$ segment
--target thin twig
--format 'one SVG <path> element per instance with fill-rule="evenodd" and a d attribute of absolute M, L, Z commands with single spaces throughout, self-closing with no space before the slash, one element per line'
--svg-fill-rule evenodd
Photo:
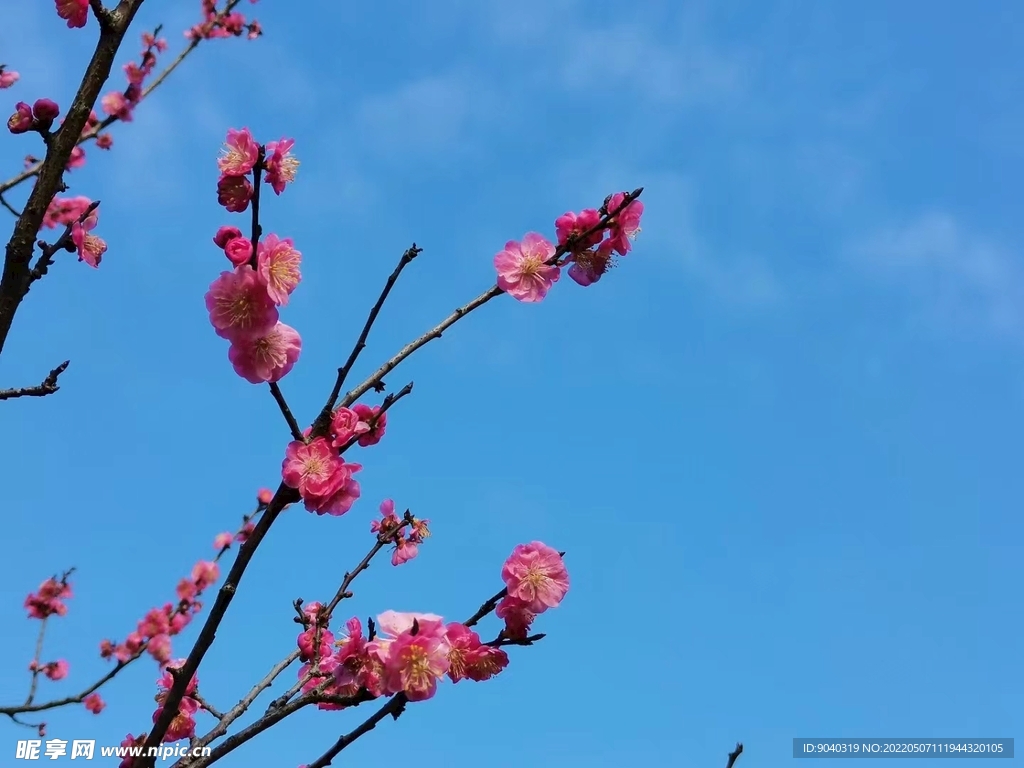
<path fill-rule="evenodd" d="M 66 369 L 69 365 L 70 361 L 65 361 L 50 371 L 46 378 L 37 386 L 21 388 L 0 390 L 0 400 L 5 400 L 23 397 L 43 397 L 57 392 L 60 388 L 57 382 L 59 377 Z"/>
<path fill-rule="evenodd" d="M 282 413 L 289 427 L 292 437 L 296 440 L 300 442 L 304 440 L 301 429 L 290 409 L 279 386 L 275 381 L 269 384 L 270 390 Z"/>
<path fill-rule="evenodd" d="M 743 751 L 743 747 L 742 743 L 737 743 L 736 748 L 732 752 L 728 753 L 728 760 L 726 768 L 733 768 L 734 764 L 739 756 Z"/>
<path fill-rule="evenodd" d="M 414 242 L 411 247 L 404 252 L 398 264 L 386 282 L 378 299 L 372 308 L 357 341 L 344 365 L 338 369 L 337 377 L 331 393 L 325 405 L 314 426 L 314 434 L 325 429 L 329 420 L 331 412 L 339 396 L 345 381 L 360 354 L 365 347 L 368 336 L 375 321 L 384 303 L 405 267 L 413 261 L 422 251 Z"/>

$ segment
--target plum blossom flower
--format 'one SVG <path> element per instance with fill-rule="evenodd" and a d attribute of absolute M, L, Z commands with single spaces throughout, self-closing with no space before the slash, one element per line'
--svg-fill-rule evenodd
<path fill-rule="evenodd" d="M 63 679 L 67 676 L 69 669 L 69 663 L 62 659 L 57 661 L 48 663 L 42 666 L 41 670 L 45 676 L 51 680 L 56 681 Z"/>
<path fill-rule="evenodd" d="M 116 91 L 112 91 L 102 97 L 101 102 L 102 110 L 108 115 L 116 118 L 124 122 L 131 122 L 132 120 L 134 106 L 125 96 L 122 92 Z"/>
<path fill-rule="evenodd" d="M 282 465 L 282 479 L 287 486 L 298 490 L 309 510 L 311 504 L 315 504 L 333 496 L 345 483 L 348 477 L 341 459 L 324 438 L 318 438 L 307 444 L 299 441 L 293 441 L 287 446 L 285 459 Z"/>
<path fill-rule="evenodd" d="M 79 257 L 79 261 L 83 261 L 93 268 L 98 268 L 103 255 L 107 249 L 107 245 L 103 239 L 90 233 L 98 223 L 98 213 L 96 209 L 81 222 L 76 222 L 72 227 L 71 235 Z"/>
<path fill-rule="evenodd" d="M 85 697 L 82 702 L 86 709 L 92 713 L 97 715 L 100 714 L 106 705 L 105 703 L 99 694 L 94 692 Z"/>
<path fill-rule="evenodd" d="M 6 89 L 11 87 L 20 79 L 20 75 L 17 71 L 6 69 L 2 66 L 0 66 L 0 89 Z"/>
<path fill-rule="evenodd" d="M 211 322 L 217 335 L 229 340 L 258 338 L 266 335 L 278 323 L 278 311 L 254 270 L 249 265 L 243 265 L 232 271 L 225 271 L 211 284 L 205 299 Z"/>
<path fill-rule="evenodd" d="M 370 431 L 369 425 L 361 420 L 359 414 L 350 408 L 340 407 L 333 412 L 331 425 L 332 439 L 332 445 L 337 448 L 343 447 L 354 437 Z"/>
<path fill-rule="evenodd" d="M 556 607 L 563 599 L 569 588 L 569 577 L 562 558 L 556 550 L 538 541 L 517 545 L 502 567 L 502 578 L 508 590 L 508 596 L 519 601 L 532 613 L 539 614 L 550 608 Z"/>
<path fill-rule="evenodd" d="M 238 375 L 251 383 L 277 382 L 290 372 L 300 357 L 302 344 L 300 335 L 295 329 L 283 323 L 279 322 L 263 336 L 235 338 L 228 349 L 228 357 Z"/>
<path fill-rule="evenodd" d="M 602 240 L 603 233 L 599 231 L 594 232 L 584 239 L 580 236 L 600 224 L 601 218 L 600 213 L 595 209 L 586 209 L 577 214 L 569 211 L 554 221 L 559 245 L 567 245 L 572 237 L 577 238 L 573 250 L 582 250 L 598 244 Z"/>
<path fill-rule="evenodd" d="M 286 184 L 293 182 L 300 162 L 291 154 L 291 150 L 295 143 L 293 139 L 283 138 L 279 141 L 272 141 L 267 143 L 266 148 L 269 155 L 266 161 L 266 182 L 271 185 L 275 193 L 279 196 L 284 190 Z"/>
<path fill-rule="evenodd" d="M 505 622 L 504 634 L 508 637 L 514 639 L 522 639 L 526 637 L 532 624 L 536 617 L 522 602 L 510 596 L 505 596 L 496 608 L 495 615 Z"/>
<path fill-rule="evenodd" d="M 489 679 L 507 667 L 509 660 L 507 654 L 499 648 L 493 648 L 482 643 L 478 634 L 462 624 L 455 622 L 447 624 L 446 638 L 450 648 L 448 655 L 449 663 L 448 676 L 455 684 L 462 679 L 481 681 Z"/>
<path fill-rule="evenodd" d="M 581 286 L 586 287 L 598 281 L 609 268 L 613 266 L 610 241 L 606 241 L 596 249 L 579 251 L 571 256 L 572 264 L 568 270 L 569 277 Z"/>
<path fill-rule="evenodd" d="M 499 288 L 520 302 L 539 302 L 544 298 L 551 287 L 560 277 L 559 267 L 545 263 L 555 254 L 555 246 L 539 234 L 531 232 L 525 235 L 522 242 L 512 241 L 507 242 L 503 250 L 494 257 L 494 264 L 498 274 L 497 283 Z"/>
<path fill-rule="evenodd" d="M 258 244 L 258 273 L 272 300 L 279 306 L 288 304 L 289 296 L 301 280 L 300 268 L 301 260 L 301 253 L 295 249 L 291 238 L 280 238 L 274 234 L 269 234 Z"/>
<path fill-rule="evenodd" d="M 230 212 L 243 212 L 247 209 L 253 194 L 253 185 L 246 176 L 237 176 L 223 175 L 218 181 L 217 189 L 218 195 L 218 203 Z"/>
<path fill-rule="evenodd" d="M 10 117 L 7 122 L 8 129 L 13 134 L 21 134 L 30 131 L 34 125 L 34 119 L 31 106 L 24 102 L 18 102 L 15 107 L 15 111 Z"/>
<path fill-rule="evenodd" d="M 224 251 L 229 260 L 237 267 L 247 263 L 251 259 L 252 253 L 252 245 L 250 240 L 245 237 L 235 237 L 228 241 L 224 247 Z"/>
<path fill-rule="evenodd" d="M 89 0 L 56 0 L 56 7 L 58 16 L 67 21 L 67 28 L 81 28 L 85 26 L 88 16 Z"/>
<path fill-rule="evenodd" d="M 640 232 L 640 221 L 644 208 L 643 203 L 639 200 L 633 200 L 624 207 L 610 222 L 610 236 L 608 241 L 615 252 L 624 256 L 631 250 L 631 242 Z M 622 204 L 626 196 L 623 192 L 612 194 L 606 208 L 611 212 L 617 210 Z"/>
<path fill-rule="evenodd" d="M 234 177 L 244 176 L 252 170 L 258 158 L 259 150 L 259 145 L 254 139 L 248 128 L 241 129 L 229 129 L 221 156 L 218 160 L 218 168 L 225 176 Z"/>
<path fill-rule="evenodd" d="M 24 602 L 24 606 L 28 611 L 29 618 L 43 619 L 52 615 L 63 616 L 67 614 L 67 606 L 63 601 L 73 597 L 71 584 L 65 580 L 50 578 L 41 584 L 37 591 L 28 595 Z"/>
<path fill-rule="evenodd" d="M 387 412 L 381 412 L 380 406 L 370 406 L 363 404 L 356 404 L 353 408 L 363 426 L 357 430 L 360 435 L 358 443 L 362 448 L 378 444 L 386 432 L 387 418 Z"/>

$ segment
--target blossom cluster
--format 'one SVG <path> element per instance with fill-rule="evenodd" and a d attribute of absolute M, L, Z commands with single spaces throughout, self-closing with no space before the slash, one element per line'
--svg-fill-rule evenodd
<path fill-rule="evenodd" d="M 162 744 L 195 737 L 196 722 L 195 715 L 203 707 L 198 692 L 198 676 L 194 674 L 185 688 L 176 713 L 162 739 Z M 156 683 L 158 690 L 155 699 L 158 705 L 151 719 L 155 723 L 159 720 L 169 693 L 175 682 L 175 676 L 185 663 L 184 659 L 169 662 L 163 669 L 161 676 Z M 149 733 L 143 733 L 137 736 L 128 733 L 119 746 L 130 748 L 143 746 Z M 135 757 L 128 755 L 119 763 L 119 768 L 132 768 L 135 762 Z"/>
<path fill-rule="evenodd" d="M 446 676 L 455 684 L 464 679 L 480 681 L 489 679 L 507 667 L 509 660 L 506 652 L 499 647 L 504 639 L 517 639 L 503 631 L 496 642 L 484 643 L 473 629 L 460 622 L 445 622 L 441 615 L 387 611 L 378 616 L 375 629 L 365 636 L 358 617 L 346 621 L 344 637 L 336 641 L 327 626 L 327 618 L 320 604 L 314 603 L 304 609 L 308 626 L 297 640 L 302 660 L 307 662 L 299 671 L 299 679 L 305 681 L 302 689 L 328 698 L 317 703 L 320 709 L 341 709 L 360 700 L 360 696 L 374 698 L 402 693 L 411 701 L 427 700 L 436 693 L 438 683 Z M 541 542 L 517 546 L 501 571 L 510 598 L 538 613 L 560 603 L 569 589 L 569 578 L 559 553 Z"/>
<path fill-rule="evenodd" d="M 216 333 L 229 342 L 228 357 L 238 375 L 252 383 L 277 382 L 292 369 L 301 354 L 301 338 L 295 329 L 279 321 L 279 307 L 286 305 L 301 279 L 301 255 L 291 239 L 269 234 L 260 239 L 258 222 L 253 221 L 253 238 L 246 238 L 237 227 L 222 226 L 212 239 L 233 265 L 233 270 L 223 272 L 210 286 L 205 299 L 211 323 Z M 260 146 L 247 128 L 228 131 L 224 152 L 217 162 L 222 175 L 217 185 L 219 202 L 230 212 L 244 212 L 257 192 L 250 178 L 265 172 L 265 180 L 279 196 L 294 177 L 299 162 L 290 154 L 294 141 L 286 138 Z"/>
<path fill-rule="evenodd" d="M 562 267 L 569 263 L 568 275 L 579 285 L 588 286 L 596 282 L 614 265 L 613 257 L 626 255 L 631 249 L 631 241 L 640 231 L 640 221 L 644 204 L 638 200 L 627 200 L 626 192 L 610 195 L 602 209 L 608 213 L 606 219 L 598 209 L 586 209 L 578 213 L 568 212 L 554 221 L 559 249 L 543 236 L 535 232 L 527 233 L 521 241 L 509 241 L 494 258 L 498 287 L 520 302 L 538 302 L 544 299 L 553 284 L 559 280 Z M 560 248 L 565 255 L 556 259 Z"/>
<path fill-rule="evenodd" d="M 255 39 L 263 33 L 260 24 L 256 19 L 248 20 L 240 12 L 218 11 L 216 0 L 202 0 L 202 12 L 204 21 L 185 31 L 185 38 L 193 41 L 246 35 L 250 40 Z M 249 0 L 254 5 L 258 0 Z"/>
<path fill-rule="evenodd" d="M 152 33 L 147 32 L 142 35 L 143 48 L 140 63 L 130 62 L 122 67 L 129 83 L 124 91 L 111 91 L 101 98 L 102 110 L 108 115 L 121 121 L 128 122 L 132 121 L 133 111 L 143 97 L 143 82 L 153 72 L 157 59 L 157 54 L 165 51 L 167 47 L 166 39 L 158 38 Z"/>
<path fill-rule="evenodd" d="M 197 598 L 219 578 L 219 566 L 214 561 L 199 561 L 193 568 L 190 575 L 180 581 L 177 587 L 178 603 L 168 603 L 161 607 L 150 609 L 138 623 L 136 630 L 129 634 L 123 643 L 115 643 L 106 639 L 100 643 L 100 657 L 115 660 L 124 665 L 146 652 L 163 668 L 171 658 L 171 638 L 181 632 L 201 609 L 202 605 Z M 67 610 L 66 601 L 74 595 L 66 574 L 63 578 L 51 578 L 44 581 L 36 591 L 27 596 L 24 603 L 30 618 L 44 620 L 52 616 L 66 616 Z M 44 663 L 37 659 L 30 662 L 29 669 L 35 674 L 42 674 L 52 680 L 60 680 L 68 676 L 69 663 L 62 659 Z M 97 693 L 91 693 L 81 700 L 85 707 L 97 715 L 106 705 Z"/>
<path fill-rule="evenodd" d="M 420 545 L 430 535 L 429 520 L 416 518 L 407 512 L 404 521 L 395 514 L 395 502 L 391 499 L 385 499 L 380 506 L 381 519 L 372 521 L 370 530 L 378 536 L 380 542 L 394 544 L 391 561 L 395 567 L 411 560 L 418 555 Z"/>

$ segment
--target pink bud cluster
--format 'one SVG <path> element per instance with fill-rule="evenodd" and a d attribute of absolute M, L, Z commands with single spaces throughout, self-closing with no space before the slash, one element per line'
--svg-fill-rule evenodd
<path fill-rule="evenodd" d="M 407 513 L 407 520 L 402 520 L 396 515 L 394 501 L 386 498 L 379 507 L 382 519 L 372 521 L 370 531 L 377 534 L 379 541 L 394 544 L 391 561 L 393 566 L 397 566 L 409 561 L 417 556 L 419 546 L 430 535 L 429 520 L 415 518 Z"/>
<path fill-rule="evenodd" d="M 631 240 L 639 233 L 643 203 L 634 199 L 624 206 L 627 193 L 615 193 L 606 200 L 604 209 L 613 215 L 602 225 L 602 213 L 596 209 L 586 209 L 578 213 L 568 212 L 554 221 L 558 242 L 567 255 L 555 261 L 556 247 L 539 233 L 529 233 L 520 241 L 509 241 L 493 260 L 498 274 L 497 286 L 520 302 L 538 302 L 544 299 L 553 284 L 559 280 L 561 267 L 571 263 L 567 274 L 580 286 L 593 285 L 613 265 L 614 255 L 625 256 L 631 249 Z"/>
<path fill-rule="evenodd" d="M 171 638 L 180 633 L 203 607 L 197 598 L 219 578 L 219 567 L 215 561 L 199 561 L 194 566 L 190 575 L 179 582 L 176 589 L 178 603 L 166 603 L 163 607 L 150 609 L 138 623 L 135 631 L 129 634 L 123 643 L 115 643 L 109 640 L 103 640 L 100 645 L 100 656 L 106 659 L 114 658 L 122 664 L 147 652 L 161 666 L 167 665 L 172 653 Z"/>
<path fill-rule="evenodd" d="M 21 101 L 16 104 L 15 111 L 7 121 L 9 131 L 13 134 L 20 134 L 33 131 L 43 134 L 48 133 L 54 121 L 60 113 L 60 108 L 53 100 L 41 98 L 35 101 L 33 106 Z"/>
<path fill-rule="evenodd" d="M 28 611 L 28 618 L 45 619 L 52 615 L 63 616 L 67 614 L 67 606 L 64 601 L 71 598 L 73 594 L 71 585 L 66 576 L 61 578 L 52 577 L 43 582 L 36 592 L 28 594 L 23 605 Z"/>
<path fill-rule="evenodd" d="M 217 10 L 217 0 L 202 0 L 202 13 L 205 20 L 185 32 L 185 38 L 194 41 L 206 39 L 246 36 L 251 40 L 258 37 L 263 33 L 258 20 L 247 20 L 243 14 L 237 12 L 225 13 Z M 254 5 L 258 0 L 249 0 Z"/>
<path fill-rule="evenodd" d="M 223 272 L 210 286 L 204 300 L 215 332 L 230 343 L 228 357 L 238 375 L 252 383 L 277 382 L 291 371 L 301 354 L 301 338 L 296 330 L 279 321 L 279 307 L 286 305 L 301 279 L 301 255 L 291 239 L 269 234 L 255 244 L 237 228 L 225 226 L 219 229 L 213 239 L 234 266 L 233 270 Z M 228 131 L 224 152 L 218 161 L 221 174 L 218 189 L 219 202 L 230 211 L 241 212 L 247 209 L 255 191 L 248 175 L 266 172 L 265 179 L 279 195 L 293 178 L 299 162 L 289 154 L 295 141 L 286 138 L 260 147 L 247 129 Z M 254 221 L 254 239 L 258 237 L 258 224 Z"/>
<path fill-rule="evenodd" d="M 147 32 L 142 35 L 143 48 L 140 63 L 130 62 L 122 67 L 129 83 L 124 91 L 111 91 L 101 99 L 102 110 L 108 115 L 125 122 L 131 122 L 133 110 L 143 98 L 143 83 L 152 72 L 156 64 L 157 54 L 165 51 L 167 47 L 166 39 L 157 39 L 154 34 Z"/>
<path fill-rule="evenodd" d="M 336 642 L 328 627 L 328 618 L 319 604 L 312 604 L 304 610 L 304 629 L 297 640 L 302 660 L 307 662 L 298 672 L 305 692 L 317 691 L 327 696 L 357 701 L 360 696 L 374 698 L 402 693 L 411 701 L 426 700 L 435 695 L 439 681 L 447 676 L 454 684 L 465 679 L 480 681 L 489 679 L 507 667 L 510 659 L 500 647 L 503 639 L 516 639 L 506 631 L 493 643 L 484 643 L 475 631 L 460 622 L 446 622 L 436 614 L 387 611 L 377 617 L 376 627 L 380 634 L 365 636 L 359 618 L 348 619 L 344 636 Z M 534 615 L 559 604 L 568 591 L 569 579 L 559 553 L 538 541 L 516 547 L 501 571 L 511 599 L 519 605 L 535 609 Z M 343 709 L 347 702 L 334 700 L 317 703 L 320 709 Z"/>
<path fill-rule="evenodd" d="M 92 233 L 98 223 L 98 208 L 94 208 L 84 219 L 82 217 L 92 204 L 91 200 L 83 196 L 69 198 L 54 197 L 48 206 L 42 222 L 43 226 L 50 229 L 60 226 L 71 226 L 72 241 L 80 261 L 83 261 L 93 268 L 98 267 L 107 249 L 107 244 L 103 239 Z"/>

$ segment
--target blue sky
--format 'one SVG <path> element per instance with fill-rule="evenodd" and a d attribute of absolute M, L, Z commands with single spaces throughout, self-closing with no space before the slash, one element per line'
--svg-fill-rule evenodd
<path fill-rule="evenodd" d="M 738 739 L 747 745 L 740 765 L 789 765 L 793 736 L 1012 737 L 1024 719 L 1019 588 L 1022 581 L 1020 436 L 1024 425 L 1024 229 L 1016 223 L 1023 166 L 1020 46 L 1024 17 L 1014 2 L 793 3 L 564 2 L 306 3 L 300 16 L 268 0 L 254 6 L 266 37 L 208 43 L 115 134 L 115 148 L 68 177 L 74 191 L 103 201 L 100 232 L 111 246 L 98 272 L 65 258 L 26 300 L 0 364 L 0 386 L 33 383 L 64 358 L 72 359 L 59 395 L 0 407 L 6 494 L 0 602 L 14 629 L 0 637 L 2 699 L 21 698 L 36 627 L 21 618 L 23 597 L 49 574 L 75 564 L 77 598 L 47 639 L 47 656 L 70 660 L 71 679 L 45 685 L 43 695 L 71 693 L 106 669 L 95 650 L 102 637 L 122 637 L 249 507 L 255 488 L 276 483 L 287 432 L 267 392 L 236 377 L 207 321 L 202 295 L 225 263 L 209 240 L 219 224 L 237 222 L 215 204 L 216 156 L 226 128 L 249 126 L 262 141 L 293 135 L 302 165 L 295 187 L 266 205 L 265 230 L 296 239 L 306 276 L 283 317 L 304 335 L 303 359 L 281 386 L 302 420 L 311 420 L 383 280 L 413 240 L 425 250 L 399 286 L 364 356 L 361 374 L 493 282 L 492 255 L 530 229 L 550 234 L 558 214 L 598 204 L 608 192 L 646 186 L 644 231 L 620 268 L 586 291 L 565 279 L 538 307 L 497 299 L 386 379 L 395 389 L 413 379 L 417 390 L 392 413 L 386 440 L 363 455 L 363 500 L 341 520 L 288 512 L 259 552 L 199 677 L 206 698 L 225 708 L 295 644 L 290 601 L 327 598 L 372 542 L 367 527 L 385 496 L 433 521 L 434 537 L 410 566 L 377 566 L 358 581 L 350 611 L 423 610 L 463 619 L 500 586 L 500 563 L 517 542 L 539 539 L 566 550 L 573 587 L 564 605 L 538 622 L 549 636 L 492 683 L 450 686 L 342 754 L 353 763 L 413 751 L 425 766 L 718 766 Z M 68 31 L 45 4 L 17 3 L 0 39 L 3 60 L 24 75 L 8 101 L 50 95 L 66 106 L 96 31 Z M 51 716 L 51 735 L 113 743 L 148 726 L 156 669 L 146 661 L 103 691 L 110 705 L 99 718 L 76 709 Z M 303 712 L 222 764 L 295 766 L 312 760 L 363 714 Z M 148 1 L 136 31 L 163 22 L 174 51 L 200 5 Z M 9 176 L 35 144 L 8 136 L 1 144 Z M 0 725 L 8 750 L 26 732 Z"/>

